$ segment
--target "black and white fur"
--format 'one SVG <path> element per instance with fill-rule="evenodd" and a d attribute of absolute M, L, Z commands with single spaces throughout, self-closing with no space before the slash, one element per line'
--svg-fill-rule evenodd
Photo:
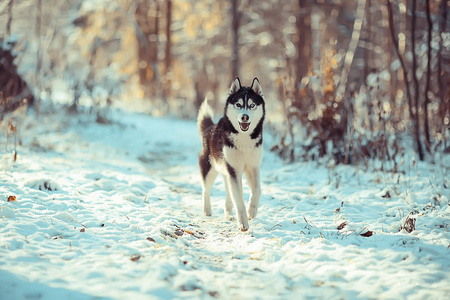
<path fill-rule="evenodd" d="M 223 117 L 214 125 L 212 110 L 206 99 L 199 109 L 198 124 L 203 144 L 203 148 L 199 156 L 199 164 L 202 181 L 203 211 L 205 216 L 211 216 L 210 193 L 213 184 L 219 172 L 223 175 L 226 188 L 225 217 L 231 221 L 233 202 L 237 212 L 237 220 L 240 231 L 247 231 L 249 227 L 248 220 L 256 217 L 261 193 L 260 182 L 260 168 L 262 157 L 263 126 L 265 115 L 265 105 L 263 92 L 258 79 L 254 78 L 251 87 L 242 87 L 240 81 L 236 76 L 231 86 L 226 103 Z M 251 192 L 248 209 L 246 212 L 243 194 L 242 177 L 244 173 L 250 186 Z"/>

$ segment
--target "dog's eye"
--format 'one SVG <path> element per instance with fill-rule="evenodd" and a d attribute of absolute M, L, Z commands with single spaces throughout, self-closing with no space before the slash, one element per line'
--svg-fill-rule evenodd
<path fill-rule="evenodd" d="M 243 106 L 239 103 L 237 103 L 235 104 L 237 108 L 241 108 Z"/>
<path fill-rule="evenodd" d="M 253 103 L 251 104 L 250 104 L 249 108 L 252 109 L 253 109 L 257 106 Z"/>

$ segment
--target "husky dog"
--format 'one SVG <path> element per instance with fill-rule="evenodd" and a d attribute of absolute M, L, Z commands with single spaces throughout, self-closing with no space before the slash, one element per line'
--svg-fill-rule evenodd
<path fill-rule="evenodd" d="M 228 220 L 232 220 L 232 210 L 233 202 L 237 212 L 237 220 L 240 231 L 247 231 L 249 227 L 248 220 L 256 217 L 261 193 L 260 182 L 260 166 L 262 158 L 263 125 L 265 114 L 265 105 L 263 93 L 259 80 L 255 77 L 250 87 L 241 86 L 238 76 L 233 81 L 229 92 L 224 111 L 224 116 L 214 125 L 212 110 L 206 99 L 200 108 L 198 118 L 198 126 L 203 144 L 203 148 L 199 156 L 199 164 L 202 181 L 203 213 L 207 216 L 211 216 L 210 194 L 212 186 L 219 172 L 223 174 L 226 190 L 225 216 Z M 243 193 L 242 178 L 244 172 L 251 189 L 248 211 L 246 213 Z"/>

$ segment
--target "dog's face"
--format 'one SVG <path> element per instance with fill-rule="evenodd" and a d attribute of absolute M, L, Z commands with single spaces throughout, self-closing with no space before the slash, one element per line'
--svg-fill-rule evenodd
<path fill-rule="evenodd" d="M 239 132 L 253 132 L 254 128 L 261 122 L 263 121 L 265 112 L 265 106 L 263 93 L 258 79 L 254 78 L 251 87 L 242 87 L 239 78 L 236 76 L 231 86 L 225 109 L 225 113 L 235 129 Z"/>

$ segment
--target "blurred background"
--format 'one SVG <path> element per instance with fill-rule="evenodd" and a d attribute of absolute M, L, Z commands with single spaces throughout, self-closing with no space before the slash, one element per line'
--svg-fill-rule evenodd
<path fill-rule="evenodd" d="M 211 99 L 217 113 L 221 114 L 228 89 L 234 76 L 239 76 L 244 85 L 249 85 L 254 77 L 258 77 L 262 85 L 268 108 L 267 128 L 273 137 L 272 150 L 288 161 L 329 157 L 336 163 L 356 163 L 376 159 L 391 163 L 381 166 L 395 172 L 402 157 L 407 151 L 413 151 L 419 159 L 434 158 L 436 153 L 449 153 L 450 103 L 450 34 L 449 1 L 445 0 L 265 0 L 69 0 L 1 0 L 0 5 L 0 117 L 3 132 L 12 130 L 8 115 L 32 106 L 42 114 L 62 106 L 71 114 L 94 114 L 100 123 L 108 123 L 108 110 L 114 107 L 161 116 L 195 119 L 198 107 L 205 97 Z"/>

